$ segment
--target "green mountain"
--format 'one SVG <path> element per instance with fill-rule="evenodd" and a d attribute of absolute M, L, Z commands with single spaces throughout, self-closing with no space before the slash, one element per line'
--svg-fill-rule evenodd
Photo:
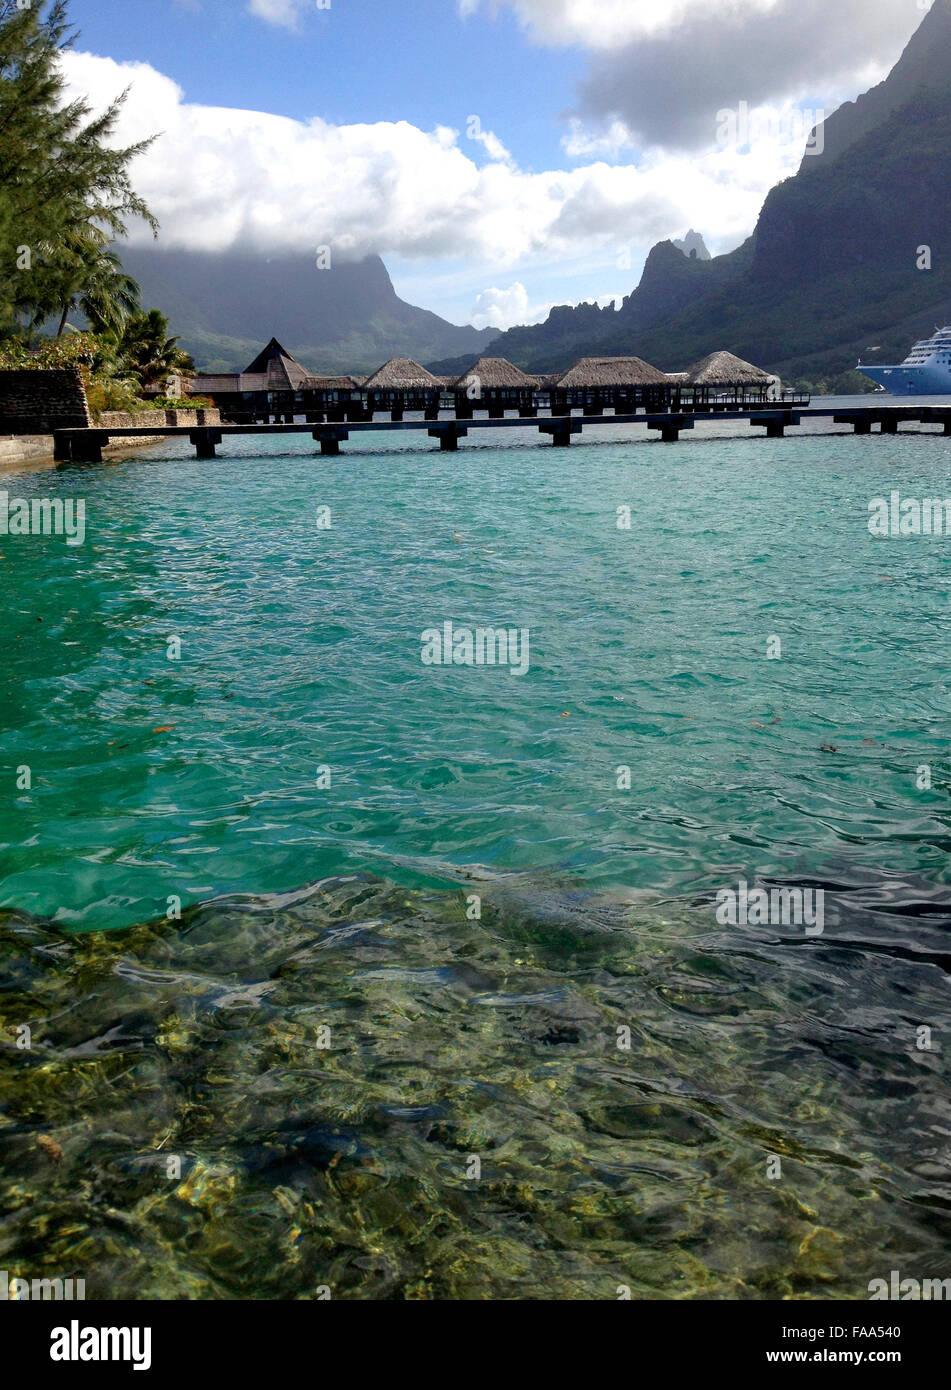
<path fill-rule="evenodd" d="M 382 260 L 376 257 L 318 270 L 312 256 L 269 257 L 234 251 L 220 255 L 124 246 L 120 248 L 124 268 L 140 283 L 143 304 L 160 306 L 200 369 L 208 371 L 241 371 L 272 336 L 278 337 L 299 360 L 315 371 L 369 373 L 393 355 L 422 359 L 460 353 L 466 366 L 481 355 L 496 331 L 455 326 L 434 314 L 403 302 L 397 295 Z"/>
<path fill-rule="evenodd" d="M 636 354 L 666 370 L 680 370 L 714 349 L 725 348 L 796 383 L 842 390 L 861 389 L 870 383 L 853 372 L 857 358 L 901 360 L 914 340 L 951 321 L 951 0 L 937 0 L 889 77 L 871 92 L 840 109 L 824 123 L 821 154 L 807 155 L 798 174 L 777 186 L 767 197 L 753 236 L 734 253 L 707 261 L 686 259 L 669 241 L 653 248 L 640 284 L 617 311 L 589 305 L 554 309 L 544 325 L 510 330 L 493 341 L 486 355 L 507 357 L 526 370 L 552 371 L 583 355 Z M 434 370 L 451 370 L 455 362 L 431 363 Z"/>

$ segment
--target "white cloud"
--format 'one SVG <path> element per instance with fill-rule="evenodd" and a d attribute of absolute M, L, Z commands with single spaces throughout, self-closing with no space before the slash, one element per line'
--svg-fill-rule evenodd
<path fill-rule="evenodd" d="M 698 25 L 703 33 L 720 20 L 737 13 L 760 16 L 772 10 L 780 0 L 459 0 L 459 12 L 464 17 L 475 15 L 480 9 L 495 13 L 504 8 L 514 9 L 521 23 L 539 43 L 554 45 L 575 45 L 609 50 L 638 38 L 666 33 L 688 23 L 696 36 Z"/>
<path fill-rule="evenodd" d="M 616 159 L 622 151 L 632 149 L 636 142 L 628 127 L 621 120 L 613 120 L 606 128 L 592 129 L 577 117 L 570 117 L 568 133 L 561 140 L 562 149 L 571 159 L 596 158 Z"/>
<path fill-rule="evenodd" d="M 477 328 L 491 327 L 503 330 L 515 325 L 537 323 L 545 319 L 552 305 L 548 304 L 532 306 L 525 286 L 518 281 L 506 288 L 489 287 L 478 295 L 472 309 L 469 321 Z"/>
<path fill-rule="evenodd" d="M 291 29 L 296 29 L 298 20 L 304 8 L 305 0 L 249 0 L 248 7 L 249 13 L 268 22 Z"/>
<path fill-rule="evenodd" d="M 688 158 L 649 152 L 637 166 L 594 161 L 569 170 L 522 172 L 500 144 L 480 142 L 490 161 L 479 165 L 465 152 L 465 136 L 444 126 L 426 132 L 406 122 L 334 126 L 322 120 L 298 121 L 265 113 L 187 103 L 175 82 L 144 63 L 123 63 L 90 54 L 67 52 L 62 59 L 71 95 L 86 94 L 98 108 L 127 86 L 131 88 L 116 137 L 124 144 L 161 131 L 153 147 L 136 161 L 134 183 L 160 220 L 164 245 L 219 252 L 236 246 L 275 253 L 306 250 L 326 243 L 345 255 L 392 254 L 409 260 L 441 257 L 474 264 L 514 267 L 530 258 L 606 254 L 625 244 L 648 248 L 653 242 L 698 224 L 714 244 L 723 239 L 733 242 L 751 229 L 766 191 L 794 164 L 792 151 L 765 144 L 746 156 L 728 149 Z"/>
<path fill-rule="evenodd" d="M 477 328 L 495 328 L 501 331 L 517 325 L 531 325 L 545 321 L 554 305 L 565 301 L 544 300 L 539 302 L 533 302 L 524 284 L 515 282 L 506 288 L 491 287 L 483 291 L 477 296 L 468 320 Z M 594 301 L 601 309 L 613 304 L 616 306 L 628 291 L 616 291 L 600 295 Z"/>
<path fill-rule="evenodd" d="M 882 78 L 925 15 L 923 7 L 908 0 L 668 0 L 461 0 L 461 13 L 481 17 L 504 8 L 512 10 L 535 43 L 572 44 L 591 51 L 590 61 L 565 147 L 569 155 L 614 155 L 626 145 L 701 149 L 712 143 L 717 111 L 745 102 L 751 106 L 821 98 L 831 109 L 843 95 L 853 95 Z"/>
<path fill-rule="evenodd" d="M 513 162 L 510 153 L 496 134 L 491 131 L 479 131 L 473 133 L 471 138 L 481 144 L 490 158 L 496 162 L 509 163 Z"/>

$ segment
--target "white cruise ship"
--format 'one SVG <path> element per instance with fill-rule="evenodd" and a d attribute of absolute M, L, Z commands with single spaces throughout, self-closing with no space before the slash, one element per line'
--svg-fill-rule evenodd
<path fill-rule="evenodd" d="M 903 363 L 891 366 L 858 364 L 857 370 L 894 395 L 910 396 L 951 394 L 951 326 L 936 330 L 932 338 L 916 343 Z"/>

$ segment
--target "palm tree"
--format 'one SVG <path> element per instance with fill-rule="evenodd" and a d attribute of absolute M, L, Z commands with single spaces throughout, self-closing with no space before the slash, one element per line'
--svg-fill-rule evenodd
<path fill-rule="evenodd" d="M 195 369 L 191 356 L 178 347 L 179 336 L 168 336 L 168 319 L 157 309 L 153 308 L 147 312 L 136 313 L 127 321 L 119 342 L 119 355 L 125 369 L 138 377 L 142 388 L 163 384 L 171 374 L 179 370 L 189 371 Z"/>
<path fill-rule="evenodd" d="M 139 288 L 136 282 L 123 271 L 119 257 L 90 238 L 83 245 L 63 248 L 66 262 L 60 289 L 62 312 L 56 337 L 60 337 L 65 332 L 69 313 L 77 308 L 86 319 L 91 331 L 119 336 L 130 317 L 140 309 Z"/>

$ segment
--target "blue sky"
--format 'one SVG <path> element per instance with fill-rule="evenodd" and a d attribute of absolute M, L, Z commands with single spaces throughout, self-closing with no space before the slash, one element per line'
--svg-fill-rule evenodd
<path fill-rule="evenodd" d="M 80 47 L 121 60 L 146 60 L 182 85 L 187 99 L 213 105 L 247 107 L 302 119 L 318 115 L 335 124 L 405 120 L 426 129 L 445 123 L 462 127 L 472 113 L 497 132 L 524 168 L 556 166 L 565 122 L 560 118 L 585 70 L 581 48 L 541 49 L 530 44 L 512 10 L 461 18 L 451 0 L 332 0 L 329 11 L 306 6 L 295 33 L 247 14 L 240 0 L 72 0 L 71 13 L 81 34 Z"/>
<path fill-rule="evenodd" d="M 883 77 L 924 15 L 911 0 L 548 0 L 330 0 L 329 9 L 315 0 L 71 0 L 70 13 L 81 37 L 64 66 L 70 89 L 99 105 L 131 85 L 119 134 L 125 142 L 162 132 L 135 170 L 136 184 L 160 219 L 163 245 L 219 252 L 235 246 L 273 256 L 330 246 L 337 257 L 382 254 L 401 295 L 456 322 L 503 327 L 544 317 L 552 304 L 614 297 L 633 289 L 651 244 L 696 227 L 715 253 L 733 248 L 752 230 L 765 193 L 798 165 L 812 120 Z M 723 112 L 746 108 L 760 116 L 746 145 L 724 136 Z"/>

